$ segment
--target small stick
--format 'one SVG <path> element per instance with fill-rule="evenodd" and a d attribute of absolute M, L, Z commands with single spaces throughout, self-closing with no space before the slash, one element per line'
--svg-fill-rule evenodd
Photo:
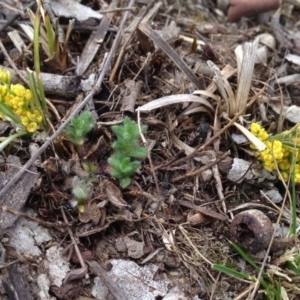
<path fill-rule="evenodd" d="M 82 268 L 83 269 L 87 268 L 86 267 L 86 266 L 83 259 L 80 251 L 77 244 L 76 240 L 72 231 L 69 226 L 67 226 L 67 230 L 70 237 L 72 241 L 73 246 L 74 244 L 75 251 L 77 255 L 79 261 Z M 61 207 L 61 211 L 65 224 L 68 224 L 68 221 L 64 211 L 63 207 Z"/>
<path fill-rule="evenodd" d="M 25 213 L 13 210 L 13 209 L 7 206 L 0 206 L 0 209 L 2 212 L 6 212 L 19 217 L 24 217 L 24 218 L 35 222 L 41 225 L 46 227 L 63 228 L 67 225 L 65 224 L 59 223 L 61 222 L 55 223 L 47 222 L 29 215 Z"/>
<path fill-rule="evenodd" d="M 196 170 L 185 174 L 172 179 L 171 182 L 175 182 L 186 178 L 195 176 L 201 173 L 215 165 L 224 159 L 228 156 L 230 155 L 230 151 L 228 151 L 224 153 L 219 157 L 215 160 L 200 168 Z"/>

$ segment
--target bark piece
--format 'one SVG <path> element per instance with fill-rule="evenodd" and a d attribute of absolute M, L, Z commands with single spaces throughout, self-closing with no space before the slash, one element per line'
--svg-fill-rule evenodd
<path fill-rule="evenodd" d="M 14 188 L 10 189 L 3 197 L 0 201 L 0 205 L 5 205 L 16 211 L 20 211 L 23 207 L 30 193 L 31 189 L 34 185 L 40 174 L 36 172 L 36 168 L 33 166 L 26 172 L 25 172 L 21 179 L 15 184 Z M 7 160 L 7 169 L 6 173 L 2 172 L 0 174 L 0 191 L 5 185 L 14 175 L 22 166 L 18 157 L 10 155 Z M 14 224 L 18 217 L 17 215 L 13 215 L 6 212 L 0 212 L 0 233 L 9 228 Z"/>
<path fill-rule="evenodd" d="M 2 285 L 4 289 L 6 294 L 10 300 L 33 300 L 34 298 L 30 291 L 30 288 L 28 284 L 28 280 L 25 276 L 24 272 L 22 269 L 20 264 L 16 263 L 9 266 L 5 270 L 3 275 L 2 276 L 3 280 L 2 281 Z"/>

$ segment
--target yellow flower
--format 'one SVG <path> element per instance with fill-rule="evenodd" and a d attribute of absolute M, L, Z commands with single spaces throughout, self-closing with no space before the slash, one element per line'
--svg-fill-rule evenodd
<path fill-rule="evenodd" d="M 295 178 L 294 179 L 295 183 L 300 183 L 300 173 L 295 173 Z"/>
<path fill-rule="evenodd" d="M 18 116 L 22 116 L 24 114 L 24 110 L 21 108 L 17 108 L 19 109 L 15 110 L 15 112 Z"/>
<path fill-rule="evenodd" d="M 274 157 L 274 159 L 279 160 L 283 158 L 282 143 L 280 141 L 276 140 L 274 140 L 273 143 L 272 142 L 270 149 L 271 147 L 271 152 L 273 153 Z"/>
<path fill-rule="evenodd" d="M 31 133 L 35 132 L 39 128 L 38 124 L 40 124 L 43 119 L 41 113 L 34 107 L 34 103 L 31 103 L 32 99 L 32 94 L 30 89 L 26 89 L 23 85 L 19 84 L 10 84 L 10 72 L 7 72 L 0 68 L 0 102 L 3 102 L 7 107 L 11 109 L 13 113 L 21 119 L 21 124 L 26 127 L 27 131 Z M 5 116 L 0 113 L 0 118 L 5 118 Z"/>
<path fill-rule="evenodd" d="M 13 103 L 12 101 L 14 100 L 14 96 L 9 94 L 7 94 L 4 98 L 4 100 L 5 104 L 9 107 L 13 107 Z"/>
<path fill-rule="evenodd" d="M 280 172 L 278 178 L 279 176 L 279 179 L 285 182 L 287 182 L 289 178 L 289 173 L 287 172 Z"/>
<path fill-rule="evenodd" d="M 27 110 L 26 115 L 28 118 L 30 120 L 35 122 L 35 116 L 32 112 L 28 111 Z"/>
<path fill-rule="evenodd" d="M 10 87 L 11 92 L 16 96 L 23 97 L 25 95 L 26 89 L 23 85 L 19 84 L 11 84 Z"/>
<path fill-rule="evenodd" d="M 251 133 L 255 135 L 257 137 L 262 141 L 266 140 L 269 136 L 267 132 L 266 132 L 264 128 L 263 128 L 257 123 L 252 123 L 250 127 L 250 129 Z"/>
<path fill-rule="evenodd" d="M 1 101 L 4 101 L 2 100 L 7 93 L 8 87 L 7 85 L 0 85 L 0 91 Z"/>
<path fill-rule="evenodd" d="M 288 171 L 290 169 L 291 165 L 290 161 L 289 160 L 285 158 L 286 159 L 281 160 L 278 164 L 280 170 L 283 171 Z"/>
<path fill-rule="evenodd" d="M 26 126 L 29 124 L 29 119 L 25 116 L 21 118 L 22 123 L 25 127 Z"/>
<path fill-rule="evenodd" d="M 38 110 L 34 110 L 33 113 L 35 114 L 36 120 L 39 124 L 40 123 L 42 122 L 42 117 L 39 111 Z"/>
<path fill-rule="evenodd" d="M 38 128 L 37 123 L 33 122 L 32 121 L 29 125 L 28 123 L 27 130 L 27 131 L 31 133 L 35 132 Z"/>
<path fill-rule="evenodd" d="M 4 71 L 1 67 L 0 70 L 0 83 L 4 83 L 8 84 L 10 83 L 11 75 L 9 71 Z"/>
<path fill-rule="evenodd" d="M 27 102 L 28 104 L 32 99 L 32 94 L 30 90 L 28 89 L 26 89 L 25 93 L 24 98 Z"/>
<path fill-rule="evenodd" d="M 252 123 L 250 127 L 251 134 L 252 133 L 255 135 L 257 135 L 261 129 L 261 126 L 257 123 Z"/>

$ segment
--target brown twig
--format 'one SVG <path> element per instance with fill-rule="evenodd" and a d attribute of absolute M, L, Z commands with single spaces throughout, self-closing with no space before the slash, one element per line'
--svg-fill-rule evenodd
<path fill-rule="evenodd" d="M 63 224 L 59 222 L 57 223 L 53 223 L 44 221 L 40 219 L 34 217 L 22 212 L 16 211 L 12 209 L 7 206 L 0 206 L 0 210 L 3 212 L 6 212 L 19 217 L 24 217 L 24 218 L 35 222 L 43 226 L 48 227 L 60 228 L 65 228 L 66 224 Z"/>
<path fill-rule="evenodd" d="M 75 251 L 77 255 L 79 261 L 82 268 L 83 269 L 87 268 L 84 262 L 83 258 L 80 251 L 75 238 L 73 233 L 69 226 L 67 225 L 67 230 L 70 237 L 72 241 L 73 246 L 74 244 Z M 68 221 L 64 211 L 63 207 L 61 207 L 61 211 L 65 224 L 69 224 L 68 223 Z"/>
<path fill-rule="evenodd" d="M 215 165 L 224 159 L 228 156 L 230 155 L 230 151 L 228 151 L 224 153 L 219 157 L 215 160 L 200 168 L 196 170 L 185 174 L 172 179 L 171 182 L 175 182 L 180 180 L 195 176 L 201 173 Z"/>

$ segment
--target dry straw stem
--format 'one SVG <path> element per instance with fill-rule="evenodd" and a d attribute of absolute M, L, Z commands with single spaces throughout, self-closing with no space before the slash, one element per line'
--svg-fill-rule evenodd
<path fill-rule="evenodd" d="M 144 112 L 148 112 L 155 109 L 160 108 L 164 106 L 188 102 L 196 102 L 205 106 L 213 110 L 213 108 L 211 104 L 205 99 L 201 97 L 196 96 L 189 94 L 176 94 L 178 95 L 173 95 L 167 96 L 154 100 L 143 105 L 136 109 L 136 111 Z"/>
<path fill-rule="evenodd" d="M 217 87 L 222 97 L 226 104 L 227 110 L 227 112 L 229 116 L 233 116 L 234 112 L 236 112 L 237 107 L 235 98 L 234 93 L 228 81 L 221 71 L 212 61 L 208 61 L 207 63 L 208 65 L 216 75 L 212 78 Z"/>
<path fill-rule="evenodd" d="M 34 217 L 28 214 L 18 211 L 15 210 L 10 207 L 3 205 L 5 206 L 0 206 L 0 210 L 3 212 L 9 213 L 16 216 L 25 218 L 26 219 L 37 223 L 44 227 L 61 229 L 66 227 L 66 224 L 64 223 L 59 222 L 53 223 L 45 221 L 42 220 Z"/>
<path fill-rule="evenodd" d="M 242 46 L 238 46 L 235 51 L 237 61 L 238 77 L 238 88 L 235 100 L 237 109 L 234 113 L 243 109 L 246 105 L 248 101 L 249 94 L 253 73 L 256 57 L 258 46 L 258 39 L 256 39 L 252 42 L 247 42 Z"/>
<path fill-rule="evenodd" d="M 247 129 L 243 126 L 237 123 L 234 123 L 234 124 L 247 138 L 251 143 L 255 145 L 255 146 L 259 151 L 263 151 L 267 148 L 265 144 L 259 139 L 254 135 Z M 230 121 L 229 117 L 228 119 L 227 117 L 226 119 Z"/>
<path fill-rule="evenodd" d="M 227 110 L 229 117 L 233 117 L 236 113 L 242 110 L 246 105 L 248 101 L 249 93 L 251 85 L 258 44 L 258 39 L 255 39 L 254 42 L 250 42 L 246 43 L 242 46 L 238 46 L 235 51 L 237 60 L 238 78 L 238 87 L 236 95 L 235 95 L 228 81 L 217 66 L 211 61 L 208 61 L 207 63 L 215 73 L 213 80 L 217 86 L 220 93 L 225 102 Z"/>

